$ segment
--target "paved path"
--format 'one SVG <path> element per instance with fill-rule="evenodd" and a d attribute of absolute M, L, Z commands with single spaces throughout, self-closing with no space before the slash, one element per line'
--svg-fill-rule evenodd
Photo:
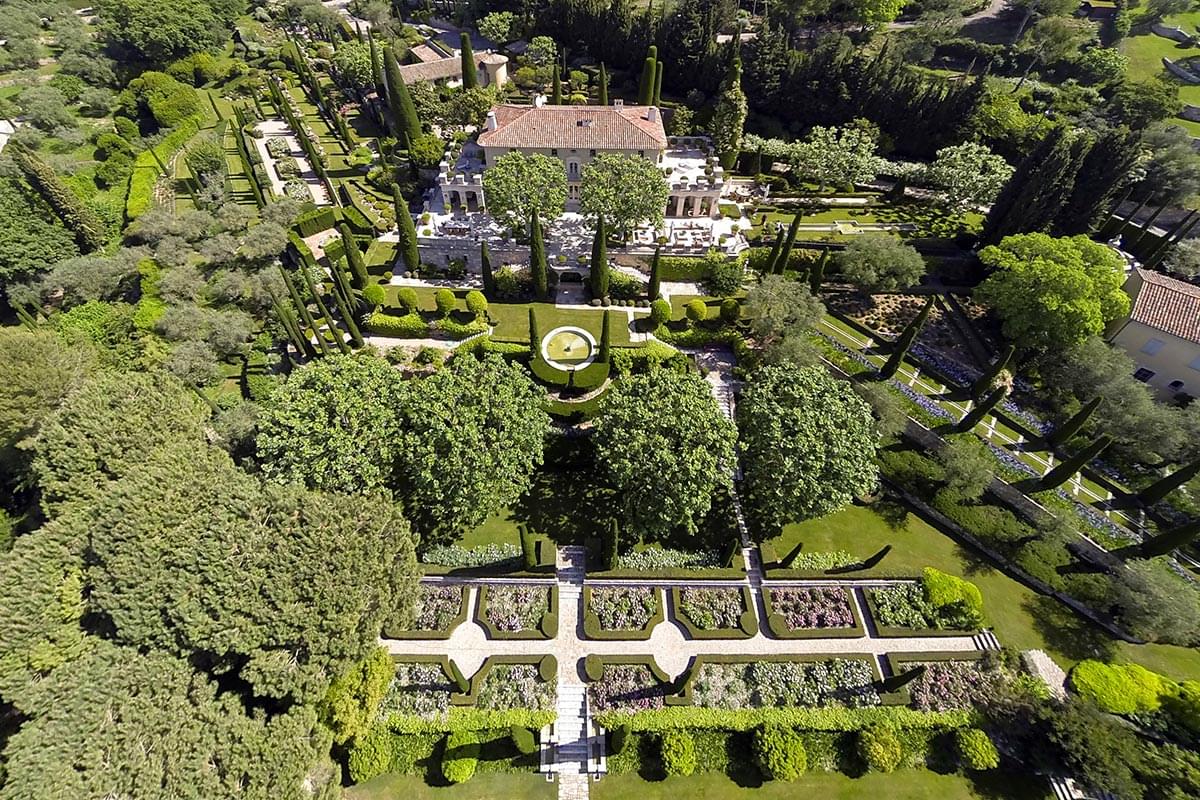
<path fill-rule="evenodd" d="M 273 192 L 278 196 L 285 196 L 284 186 L 285 182 L 279 178 L 274 166 L 276 159 L 271 155 L 266 146 L 267 140 L 271 138 L 282 138 L 287 142 L 290 156 L 295 159 L 300 171 L 297 177 L 307 185 L 316 205 L 332 205 L 326 188 L 307 158 L 297 136 L 285 120 L 277 118 L 260 121 L 257 128 L 265 135 L 258 138 L 251 137 L 261 158 Z"/>

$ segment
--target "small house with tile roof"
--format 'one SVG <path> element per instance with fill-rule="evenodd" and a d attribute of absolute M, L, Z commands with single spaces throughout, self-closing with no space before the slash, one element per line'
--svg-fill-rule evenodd
<path fill-rule="evenodd" d="M 1200 396 L 1200 287 L 1150 270 L 1135 269 L 1129 276 L 1123 288 L 1132 300 L 1130 315 L 1110 328 L 1109 342 L 1125 351 L 1136 363 L 1135 377 L 1153 387 L 1163 399 L 1171 399 L 1181 395 Z"/>

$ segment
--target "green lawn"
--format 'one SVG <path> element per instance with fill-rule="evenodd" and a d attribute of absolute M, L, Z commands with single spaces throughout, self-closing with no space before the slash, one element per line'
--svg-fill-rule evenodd
<path fill-rule="evenodd" d="M 548 782 L 540 775 L 524 773 L 520 774 L 478 774 L 465 784 L 442 787 L 429 786 L 424 780 L 417 776 L 386 774 L 359 785 L 347 788 L 344 793 L 347 800 L 458 800 L 506 800 L 552 798 L 557 797 L 556 784 Z"/>
<path fill-rule="evenodd" d="M 913 514 L 896 505 L 884 501 L 870 508 L 852 506 L 830 516 L 785 527 L 781 535 L 769 541 L 781 558 L 798 542 L 803 542 L 807 551 L 843 550 L 864 559 L 890 543 L 894 549 L 869 573 L 854 573 L 848 577 L 871 575 L 917 576 L 925 565 L 972 580 L 983 592 L 987 619 L 1003 645 L 1024 649 L 1045 649 L 1065 668 L 1082 659 L 1095 657 L 1135 662 L 1177 679 L 1200 679 L 1200 650 L 1164 645 L 1133 646 L 1115 641 L 1055 600 L 1033 592 Z"/>
<path fill-rule="evenodd" d="M 1168 74 L 1161 61 L 1165 57 L 1175 61 L 1190 56 L 1200 56 L 1200 48 L 1192 47 L 1154 34 L 1148 30 L 1144 33 L 1128 37 L 1121 43 L 1121 49 L 1129 59 L 1128 76 L 1135 80 L 1144 80 L 1157 76 L 1167 77 L 1179 86 L 1179 97 L 1185 104 L 1200 105 L 1200 85 L 1187 84 Z M 1177 26 L 1188 32 L 1200 29 L 1200 11 L 1190 11 L 1165 18 L 1163 22 L 1169 26 Z M 1200 135 L 1200 126 L 1181 119 L 1174 120 L 1194 136 Z"/>
<path fill-rule="evenodd" d="M 538 326 L 543 335 L 556 327 L 569 325 L 585 329 L 599 341 L 602 332 L 604 309 L 587 310 L 559 308 L 547 303 L 497 303 L 489 305 L 489 316 L 496 327 L 492 337 L 498 341 L 529 342 L 529 309 L 531 305 L 535 308 Z M 612 314 L 610 333 L 612 346 L 627 346 L 631 344 L 627 308 L 614 308 L 607 311 Z M 632 309 L 638 314 L 648 314 L 648 309 Z"/>
<path fill-rule="evenodd" d="M 678 800 L 682 798 L 709 800 L 790 800 L 794 798 L 818 798 L 822 800 L 860 800 L 871 796 L 891 800 L 971 800 L 977 798 L 996 800 L 1039 800 L 1051 795 L 1046 787 L 1026 777 L 1005 773 L 969 778 L 957 775 L 942 775 L 929 771 L 905 770 L 889 774 L 868 774 L 858 778 L 851 778 L 839 773 L 807 773 L 794 782 L 771 782 L 758 786 L 742 786 L 720 773 L 704 772 L 685 778 L 674 778 L 653 782 L 631 775 L 607 776 L 597 783 L 592 784 L 590 796 L 595 800 Z"/>

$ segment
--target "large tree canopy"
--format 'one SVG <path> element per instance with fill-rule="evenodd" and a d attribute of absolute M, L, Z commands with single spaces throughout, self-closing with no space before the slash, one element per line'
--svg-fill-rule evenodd
<path fill-rule="evenodd" d="M 944 191 L 947 200 L 952 206 L 960 207 L 990 204 L 994 200 L 1007 181 L 1012 177 L 1014 170 L 1002 157 L 993 153 L 984 145 L 973 142 L 945 147 L 938 151 L 935 161 L 926 168 L 926 178 L 933 184 Z"/>
<path fill-rule="evenodd" d="M 242 0 L 97 0 L 94 6 L 99 16 L 102 29 L 111 39 L 148 61 L 156 63 L 165 63 L 202 50 L 216 49 L 228 37 L 229 27 L 246 6 Z"/>
<path fill-rule="evenodd" d="M 603 218 L 611 228 L 624 233 L 631 227 L 644 223 L 661 224 L 668 195 L 667 185 L 655 163 L 644 158 L 611 153 L 599 155 L 584 166 L 580 190 L 580 208 L 582 213 Z"/>
<path fill-rule="evenodd" d="M 567 185 L 565 168 L 559 159 L 539 154 L 524 154 L 517 151 L 512 151 L 499 157 L 484 173 L 483 180 L 486 207 L 492 216 L 507 221 L 510 226 L 517 228 L 526 225 L 535 209 L 542 220 L 551 221 L 562 213 L 566 203 Z"/>
<path fill-rule="evenodd" d="M 986 247 L 980 253 L 980 260 L 995 271 L 978 289 L 978 297 L 993 307 L 1003 320 L 1004 333 L 1021 348 L 1036 349 L 1070 346 L 1102 331 L 1106 323 L 1127 314 L 1130 308 L 1129 298 L 1121 289 L 1125 267 L 1119 255 L 1111 249 L 1084 236 L 1056 238 L 1043 233 L 1031 233 L 1006 237 L 999 244 Z"/>
<path fill-rule="evenodd" d="M 318 726 L 314 712 L 304 707 L 268 718 L 246 714 L 236 693 L 218 693 L 216 684 L 198 673 L 185 661 L 157 651 L 146 654 L 96 639 L 93 651 L 40 682 L 24 710 L 31 717 L 8 742 L 5 751 L 6 780 L 0 791 L 2 800 L 103 797 L 135 797 L 144 800 L 198 800 L 232 796 L 249 800 L 321 800 L 338 796 L 338 769 L 328 760 L 329 735 Z"/>
<path fill-rule="evenodd" d="M 277 481 L 344 493 L 375 491 L 391 488 L 400 427 L 396 412 L 403 380 L 399 372 L 381 359 L 367 356 L 333 356 L 315 362 L 293 373 L 265 405 L 257 439 L 258 454 L 266 474 Z"/>
<path fill-rule="evenodd" d="M 597 421 L 594 439 L 598 462 L 617 489 L 627 525 L 634 534 L 648 538 L 664 537 L 678 528 L 693 534 L 709 509 L 715 488 L 728 481 L 734 463 L 736 430 L 716 404 L 708 384 L 693 373 L 678 373 L 663 368 L 646 375 L 627 377 L 607 394 Z"/>
<path fill-rule="evenodd" d="M 853 238 L 846 248 L 835 256 L 837 266 L 842 275 L 858 287 L 866 291 L 892 291 L 917 284 L 926 272 L 926 264 L 918 251 L 895 236 L 888 234 L 867 233 Z"/>
<path fill-rule="evenodd" d="M 508 363 L 496 355 L 480 359 L 465 355 L 455 358 L 450 368 L 407 383 L 399 406 L 403 429 L 399 441 L 399 489 L 410 517 L 424 541 L 445 540 L 479 525 L 490 513 L 514 501 L 527 489 L 534 469 L 542 463 L 544 440 L 550 420 L 542 408 L 543 394 L 519 365 Z"/>
<path fill-rule="evenodd" d="M 752 513 L 767 537 L 784 524 L 827 514 L 845 505 L 857 494 L 870 491 L 877 481 L 874 423 L 869 405 L 821 367 L 765 366 L 752 374 L 737 409 L 744 479 L 742 485 Z"/>

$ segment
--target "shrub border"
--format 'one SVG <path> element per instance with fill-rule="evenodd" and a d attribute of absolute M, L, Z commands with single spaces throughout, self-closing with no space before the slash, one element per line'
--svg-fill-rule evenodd
<path fill-rule="evenodd" d="M 594 587 L 585 584 L 582 589 L 581 601 L 584 612 L 583 628 L 585 640 L 601 640 L 644 641 L 650 638 L 655 627 L 666 619 L 665 594 L 662 587 L 655 586 L 635 588 L 650 588 L 656 594 L 656 610 L 642 629 L 634 630 L 608 630 L 601 628 L 599 618 L 591 609 L 593 588 L 617 588 L 604 586 Z"/>
<path fill-rule="evenodd" d="M 838 660 L 850 661 L 854 660 L 863 661 L 870 665 L 873 676 L 873 685 L 878 691 L 878 685 L 883 679 L 878 660 L 874 655 L 867 653 L 822 653 L 820 654 L 783 654 L 759 656 L 719 655 L 699 655 L 694 657 L 687 668 L 675 684 L 679 687 L 679 692 L 667 705 L 696 707 L 693 703 L 693 682 L 701 666 L 705 664 L 750 664 L 759 662 L 776 663 L 820 663 Z M 729 709 L 707 709 L 718 711 Z"/>
<path fill-rule="evenodd" d="M 684 628 L 687 635 L 692 639 L 705 640 L 723 640 L 752 638 L 759 633 L 759 625 L 751 592 L 750 587 L 699 587 L 703 588 L 713 588 L 740 589 L 743 608 L 737 627 L 731 628 L 705 629 L 696 625 L 682 609 L 682 587 L 672 585 L 670 595 L 672 619 Z"/>
<path fill-rule="evenodd" d="M 854 623 L 853 627 L 798 629 L 791 629 L 781 615 L 774 612 L 770 593 L 775 590 L 800 589 L 808 587 L 786 586 L 768 586 L 764 584 L 762 590 L 764 609 L 767 615 L 767 627 L 773 636 L 782 639 L 862 638 L 866 636 L 866 629 L 853 596 L 853 587 L 841 587 L 846 593 Z"/>
<path fill-rule="evenodd" d="M 811 731 L 850 732 L 881 722 L 902 730 L 908 729 L 921 730 L 952 729 L 971 726 L 977 721 L 977 711 L 917 711 L 913 709 L 878 706 L 851 709 L 841 707 L 815 708 L 774 708 L 729 710 L 690 706 L 674 706 L 661 709 L 647 709 L 631 713 L 612 711 L 599 712 L 593 717 L 600 726 L 609 729 L 628 724 L 633 732 L 658 732 L 677 729 L 718 730 L 740 732 L 749 731 L 765 723 L 774 723 Z"/>
<path fill-rule="evenodd" d="M 651 672 L 654 678 L 669 688 L 674 680 L 658 665 L 654 655 L 632 654 L 611 655 L 589 654 L 584 658 L 584 679 L 586 683 L 592 683 L 601 679 L 593 676 L 593 666 L 601 668 L 608 666 L 646 666 Z"/>
<path fill-rule="evenodd" d="M 517 631 L 501 631 L 494 627 L 486 617 L 486 606 L 490 585 L 486 584 L 479 587 L 472 619 L 487 631 L 488 638 L 500 640 L 548 640 L 556 637 L 558 628 L 558 583 L 538 583 L 528 582 L 532 585 L 543 586 L 549 590 L 548 607 L 536 629 Z"/>

